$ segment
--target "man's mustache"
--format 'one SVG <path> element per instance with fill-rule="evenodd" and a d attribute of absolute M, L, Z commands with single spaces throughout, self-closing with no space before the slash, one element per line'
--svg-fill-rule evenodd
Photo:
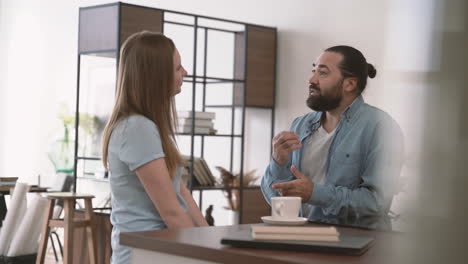
<path fill-rule="evenodd" d="M 312 89 L 320 91 L 320 89 L 317 85 L 313 84 L 310 84 L 309 87 L 310 91 Z"/>

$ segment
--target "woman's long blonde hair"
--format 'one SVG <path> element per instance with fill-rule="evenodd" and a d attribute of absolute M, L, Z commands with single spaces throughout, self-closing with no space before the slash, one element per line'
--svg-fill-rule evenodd
<path fill-rule="evenodd" d="M 159 33 L 144 31 L 132 35 L 125 41 L 121 48 L 117 80 L 117 89 L 116 98 L 112 113 L 103 133 L 102 150 L 104 167 L 108 170 L 108 147 L 111 134 L 117 123 L 132 114 L 142 115 L 154 122 L 158 126 L 165 157 L 166 164 L 171 178 L 175 176 L 177 167 L 183 164 L 182 158 L 177 148 L 174 134 L 177 118 L 174 99 L 174 61 L 175 46 L 172 40 Z"/>

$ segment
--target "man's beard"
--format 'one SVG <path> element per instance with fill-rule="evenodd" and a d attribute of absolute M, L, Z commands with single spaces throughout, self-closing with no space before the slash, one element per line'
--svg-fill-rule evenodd
<path fill-rule="evenodd" d="M 342 99 L 341 90 L 342 90 L 343 80 L 341 80 L 331 91 L 335 94 L 327 95 L 323 95 L 320 90 L 316 85 L 312 84 L 309 87 L 309 96 L 306 102 L 308 107 L 317 112 L 332 111 L 338 107 Z M 310 95 L 310 90 L 313 89 L 320 91 L 320 94 L 314 96 Z"/>

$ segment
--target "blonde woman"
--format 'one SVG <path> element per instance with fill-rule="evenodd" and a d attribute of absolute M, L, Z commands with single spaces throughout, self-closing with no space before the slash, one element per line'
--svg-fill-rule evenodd
<path fill-rule="evenodd" d="M 118 73 L 116 101 L 109 121 L 103 133 L 103 164 L 110 172 L 110 180 L 112 203 L 111 221 L 113 225 L 112 235 L 113 263 L 130 263 L 131 250 L 119 244 L 119 233 L 124 232 L 203 226 L 207 224 L 193 198 L 181 180 L 180 169 L 183 161 L 177 148 L 174 135 L 176 115 L 174 96 L 180 92 L 183 78 L 187 73 L 181 63 L 181 59 L 178 51 L 170 39 L 161 34 L 144 31 L 130 36 L 121 47 Z"/>

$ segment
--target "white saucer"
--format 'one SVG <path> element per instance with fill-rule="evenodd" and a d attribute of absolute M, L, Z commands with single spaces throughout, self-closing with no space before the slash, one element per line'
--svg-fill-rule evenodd
<path fill-rule="evenodd" d="M 304 225 L 308 220 L 307 218 L 299 217 L 294 218 L 290 219 L 281 219 L 275 218 L 271 216 L 263 216 L 261 218 L 264 223 L 274 225 Z"/>

